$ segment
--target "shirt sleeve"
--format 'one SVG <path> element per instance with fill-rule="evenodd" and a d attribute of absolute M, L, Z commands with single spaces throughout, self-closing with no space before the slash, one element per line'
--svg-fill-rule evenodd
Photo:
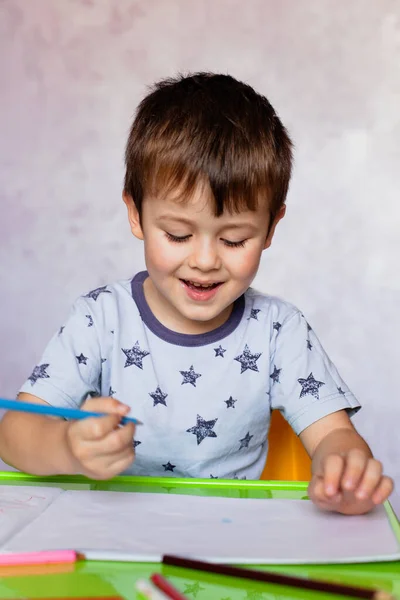
<path fill-rule="evenodd" d="M 88 305 L 83 297 L 75 302 L 66 322 L 53 337 L 46 348 L 39 364 L 35 366 L 31 374 L 19 391 L 35 395 L 51 405 L 75 408 L 81 405 L 88 395 L 100 395 L 101 381 L 101 360 L 100 347 L 95 322 Z"/>
<path fill-rule="evenodd" d="M 306 320 L 303 314 L 297 311 L 281 323 L 274 323 L 275 347 L 271 354 L 270 397 L 271 408 L 280 410 L 283 415 L 298 435 L 307 427 L 323 417 L 340 410 L 346 410 L 351 417 L 360 408 L 360 404 L 343 381 L 334 365 L 330 360 L 314 332 Z"/>

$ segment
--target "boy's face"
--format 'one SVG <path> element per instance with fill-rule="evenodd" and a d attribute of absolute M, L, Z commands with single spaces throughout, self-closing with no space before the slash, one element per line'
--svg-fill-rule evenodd
<path fill-rule="evenodd" d="M 149 275 L 144 285 L 144 292 L 149 305 L 156 317 L 168 328 L 183 333 L 202 333 L 214 329 L 225 322 L 231 312 L 233 302 L 249 287 L 257 272 L 262 251 L 270 245 L 276 223 L 283 217 L 285 208 L 281 210 L 268 236 L 269 214 L 267 203 L 260 202 L 256 211 L 247 210 L 234 214 L 225 212 L 219 217 L 215 217 L 209 193 L 199 186 L 192 197 L 183 203 L 172 196 L 144 198 L 141 222 L 131 197 L 123 195 L 127 206 L 132 232 L 137 237 L 144 240 L 146 265 Z"/>

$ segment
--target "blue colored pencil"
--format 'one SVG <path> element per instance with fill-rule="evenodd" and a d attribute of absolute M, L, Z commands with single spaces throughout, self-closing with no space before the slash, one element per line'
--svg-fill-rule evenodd
<path fill-rule="evenodd" d="M 49 416 L 54 416 L 66 418 L 66 419 L 79 420 L 90 417 L 99 417 L 106 416 L 111 413 L 105 413 L 93 412 L 63 407 L 56 407 L 46 404 L 40 404 L 4 399 L 0 398 L 0 409 L 11 410 L 39 414 L 43 414 Z M 142 425 L 142 422 L 134 418 L 126 417 L 122 417 L 121 424 L 134 423 L 138 425 Z"/>

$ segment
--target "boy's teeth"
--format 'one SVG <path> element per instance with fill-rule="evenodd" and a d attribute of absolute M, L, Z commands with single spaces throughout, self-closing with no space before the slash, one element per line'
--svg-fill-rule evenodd
<path fill-rule="evenodd" d="M 203 288 L 209 287 L 211 287 L 215 284 L 206 284 L 208 285 L 203 284 L 203 285 L 198 283 L 192 282 L 188 282 L 192 285 L 196 287 L 205 287 Z"/>

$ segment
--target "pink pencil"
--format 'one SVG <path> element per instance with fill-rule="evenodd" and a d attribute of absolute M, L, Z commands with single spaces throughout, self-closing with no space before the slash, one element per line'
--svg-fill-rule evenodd
<path fill-rule="evenodd" d="M 0 566 L 34 565 L 47 564 L 72 563 L 77 561 L 82 556 L 73 550 L 60 550 L 56 551 L 44 551 L 24 553 L 20 553 L 0 554 Z"/>

